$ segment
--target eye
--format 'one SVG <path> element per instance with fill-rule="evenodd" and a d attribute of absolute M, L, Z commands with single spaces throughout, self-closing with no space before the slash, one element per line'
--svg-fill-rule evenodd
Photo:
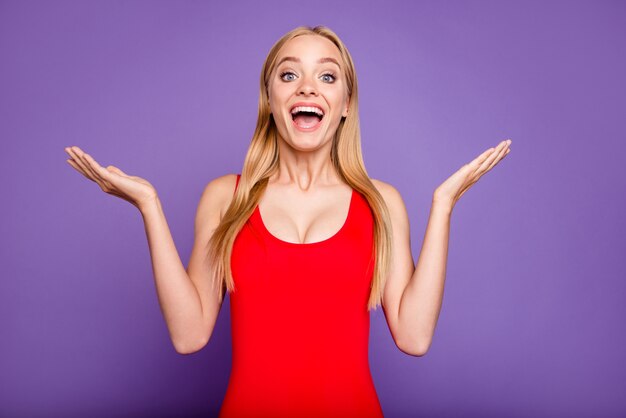
<path fill-rule="evenodd" d="M 336 79 L 335 75 L 331 73 L 326 73 L 322 75 L 323 80 L 330 83 L 333 83 Z"/>
<path fill-rule="evenodd" d="M 280 78 L 284 80 L 285 81 L 291 81 L 295 78 L 286 79 L 285 77 L 286 75 L 290 75 L 295 77 L 295 75 L 294 73 L 289 71 L 285 71 L 280 74 Z"/>

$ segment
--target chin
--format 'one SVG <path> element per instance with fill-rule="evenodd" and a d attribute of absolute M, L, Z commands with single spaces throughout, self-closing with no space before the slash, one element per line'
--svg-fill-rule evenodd
<path fill-rule="evenodd" d="M 303 152 L 310 152 L 318 150 L 331 141 L 321 141 L 316 139 L 310 138 L 291 138 L 285 141 L 292 149 Z"/>
<path fill-rule="evenodd" d="M 290 131 L 290 135 L 286 139 L 282 139 L 289 147 L 295 150 L 303 152 L 310 152 L 318 150 L 332 143 L 332 138 L 321 138 L 317 136 L 302 134 L 298 132 L 291 133 Z"/>

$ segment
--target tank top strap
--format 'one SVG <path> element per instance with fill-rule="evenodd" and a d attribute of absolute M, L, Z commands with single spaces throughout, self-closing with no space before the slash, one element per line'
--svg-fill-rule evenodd
<path fill-rule="evenodd" d="M 236 181 L 235 189 L 234 190 L 233 194 L 235 193 L 238 187 L 239 182 L 240 180 L 241 174 L 237 174 Z"/>

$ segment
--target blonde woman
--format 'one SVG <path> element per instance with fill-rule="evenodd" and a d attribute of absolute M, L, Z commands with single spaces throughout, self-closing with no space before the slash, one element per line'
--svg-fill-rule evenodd
<path fill-rule="evenodd" d="M 209 342 L 226 291 L 230 296 L 233 347 L 232 370 L 220 417 L 266 416 L 277 417 L 381 417 L 382 411 L 370 374 L 368 359 L 369 310 L 381 305 L 397 348 L 410 355 L 423 356 L 429 348 L 441 308 L 445 278 L 450 219 L 454 205 L 471 186 L 510 152 L 510 139 L 487 150 L 462 167 L 434 191 L 426 233 L 417 266 L 413 260 L 410 248 L 408 216 L 401 195 L 390 185 L 368 177 L 361 155 L 356 71 L 351 57 L 343 42 L 329 28 L 298 27 L 283 36 L 270 50 L 261 72 L 258 122 L 240 175 L 230 174 L 214 179 L 206 187 L 200 199 L 195 222 L 195 241 L 187 270 L 183 266 L 170 233 L 156 190 L 144 179 L 129 175 L 115 166 L 101 167 L 91 156 L 75 146 L 66 148 L 69 164 L 107 192 L 129 201 L 140 210 L 145 224 L 159 302 L 176 351 L 183 354 L 197 352 Z"/>

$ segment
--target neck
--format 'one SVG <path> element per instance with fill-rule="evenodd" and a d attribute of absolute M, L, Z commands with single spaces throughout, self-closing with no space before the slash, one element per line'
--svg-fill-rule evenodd
<path fill-rule="evenodd" d="M 341 182 L 332 162 L 330 155 L 330 151 L 332 146 L 332 141 L 315 150 L 309 151 L 301 151 L 293 148 L 283 141 L 279 139 L 279 153 L 280 159 L 277 172 L 269 178 L 270 183 L 289 184 L 294 184 L 300 189 L 305 191 L 317 186 L 322 186 L 335 185 Z"/>

